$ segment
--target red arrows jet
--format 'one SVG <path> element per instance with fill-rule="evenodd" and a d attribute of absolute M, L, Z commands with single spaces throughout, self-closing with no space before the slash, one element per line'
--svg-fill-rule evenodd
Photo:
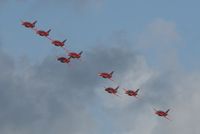
<path fill-rule="evenodd" d="M 34 28 L 36 23 L 37 23 L 37 21 L 31 22 L 33 23 L 26 21 L 21 21 L 23 26 L 25 26 L 27 28 Z"/>
<path fill-rule="evenodd" d="M 80 51 L 82 52 L 78 53 L 72 52 L 68 53 L 68 56 L 75 59 L 75 58 L 78 59 L 82 56 L 80 55 L 84 52 Z"/>
<path fill-rule="evenodd" d="M 108 73 L 102 72 L 104 73 L 99 73 L 98 75 L 103 78 L 113 80 L 111 79 L 114 72 L 113 70 L 112 72 Z"/>
<path fill-rule="evenodd" d="M 170 120 L 167 116 L 169 111 L 171 110 L 169 109 L 166 111 L 157 110 L 154 108 L 153 108 L 155 112 L 155 114 L 161 117 L 163 117 L 169 120 Z"/>
<path fill-rule="evenodd" d="M 69 63 L 70 61 L 70 57 L 68 58 L 63 57 L 59 57 L 56 59 L 62 63 Z"/>
<path fill-rule="evenodd" d="M 135 90 L 137 91 L 124 89 L 125 93 L 126 94 L 130 96 L 132 96 L 136 97 L 138 94 L 138 92 L 140 89 Z"/>
<path fill-rule="evenodd" d="M 52 30 L 50 29 L 47 31 L 39 30 L 35 32 L 38 34 L 38 35 L 47 37 L 48 35 L 49 37 L 49 32 Z"/>
<path fill-rule="evenodd" d="M 119 87 L 118 85 L 116 88 L 112 88 L 112 87 L 105 88 L 105 91 L 111 94 L 113 94 L 118 96 L 120 95 L 117 95 L 117 91 Z"/>
<path fill-rule="evenodd" d="M 54 40 L 53 39 L 52 44 L 59 47 L 62 47 L 66 44 L 64 44 L 67 40 L 66 38 L 64 41 Z"/>

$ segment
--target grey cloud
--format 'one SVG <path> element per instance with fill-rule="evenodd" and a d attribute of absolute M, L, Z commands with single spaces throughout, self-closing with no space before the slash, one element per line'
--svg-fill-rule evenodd
<path fill-rule="evenodd" d="M 178 48 L 172 46 L 177 43 L 177 38 L 173 39 L 175 38 L 169 34 L 163 34 L 166 32 L 165 28 L 159 28 L 159 34 L 152 38 L 147 37 L 147 40 L 150 39 L 149 45 L 151 46 L 150 50 L 156 49 L 159 53 L 158 52 L 156 56 L 160 57 L 163 61 L 163 62 L 156 61 L 157 65 L 164 64 L 162 69 L 158 70 L 151 68 L 146 64 L 146 60 L 141 58 L 138 62 L 134 62 L 134 67 L 130 66 L 130 68 L 123 72 L 121 79 L 123 86 L 133 88 L 141 87 L 140 93 L 139 95 L 143 98 L 137 101 L 132 98 L 125 98 L 123 94 L 121 98 L 101 95 L 98 90 L 97 93 L 100 97 L 101 107 L 100 109 L 107 109 L 102 112 L 106 112 L 107 116 L 109 117 L 112 131 L 109 133 L 118 134 L 124 133 L 122 134 L 140 133 L 145 134 L 170 133 L 174 134 L 179 133 L 185 134 L 190 133 L 194 133 L 196 134 L 200 131 L 197 125 L 199 121 L 198 113 L 199 109 L 199 98 L 200 94 L 199 90 L 198 90 L 200 86 L 198 82 L 199 80 L 199 72 L 189 73 L 185 72 L 181 64 L 176 56 L 178 55 Z M 153 107 L 163 110 L 170 108 L 169 116 L 172 120 L 172 122 L 169 121 L 156 116 L 154 113 Z M 168 62 L 166 65 L 167 60 L 163 58 L 161 53 L 171 56 L 173 62 Z M 162 20 L 166 27 L 171 27 L 169 31 L 176 31 L 175 27 L 171 26 L 172 23 L 166 23 Z M 164 39 L 159 41 L 160 44 L 150 44 L 153 42 L 157 42 L 157 37 L 162 35 Z M 171 55 L 170 50 L 175 50 L 175 55 Z M 167 48 L 168 52 L 163 52 L 164 48 Z M 177 36 L 181 36 L 176 32 L 175 32 Z M 172 58 L 177 58 L 176 61 Z M 155 25 L 155 27 L 161 27 L 156 25 Z M 167 65 L 167 68 L 163 67 Z M 123 83 L 124 81 L 127 85 Z M 176 67 L 173 65 L 176 64 Z M 145 40 L 146 38 L 142 39 Z M 166 41 L 169 40 L 170 42 Z"/>
<path fill-rule="evenodd" d="M 116 46 L 112 45 L 119 41 L 108 42 L 113 46 L 108 48 L 107 43 L 103 43 L 89 50 L 85 50 L 83 54 L 82 61 L 73 61 L 70 66 L 58 63 L 55 59 L 54 55 L 49 55 L 42 63 L 33 65 L 25 61 L 16 64 L 12 57 L 10 57 L 0 49 L 0 67 L 1 71 L 0 82 L 0 132 L 3 134 L 23 134 L 27 133 L 32 134 L 52 134 L 56 133 L 61 134 L 67 133 L 78 134 L 92 134 L 96 133 L 123 134 L 142 133 L 140 134 L 159 133 L 173 133 L 171 134 L 181 133 L 185 134 L 190 133 L 198 134 L 199 130 L 198 126 L 199 118 L 193 115 L 198 115 L 199 110 L 198 106 L 199 102 L 199 72 L 191 73 L 188 74 L 180 68 L 157 70 L 152 69 L 147 63 L 145 57 L 136 54 L 131 47 L 125 44 L 121 43 Z M 117 86 L 119 83 L 121 87 L 134 88 L 142 88 L 138 95 L 142 98 L 138 100 L 124 95 L 120 88 L 120 97 L 113 96 L 105 93 L 103 87 L 106 86 Z M 169 122 L 154 115 L 152 106 L 161 109 L 171 108 L 170 115 L 173 121 Z M 113 69 L 116 73 L 113 76 L 117 83 L 114 83 L 98 78 L 97 73 L 100 71 L 112 71 Z"/>
<path fill-rule="evenodd" d="M 171 106 L 170 118 L 172 119 L 172 122 L 163 124 L 158 124 L 156 128 L 153 131 L 153 133 L 170 133 L 174 134 L 179 133 L 185 134 L 190 133 L 198 134 L 199 130 L 199 126 L 198 128 L 197 125 L 200 119 L 198 115 L 199 110 L 200 110 L 198 106 L 199 104 L 199 99 L 200 93 L 198 89 L 199 89 L 199 72 L 195 72 L 197 73 L 186 74 L 188 73 L 180 74 L 179 75 L 179 79 L 173 80 L 175 81 L 170 84 L 173 85 L 173 90 L 174 97 L 172 97 L 168 96 L 168 102 Z M 170 89 L 171 88 L 167 89 L 170 90 Z"/>
<path fill-rule="evenodd" d="M 82 133 L 95 133 L 99 130 L 96 124 L 97 119 L 89 114 L 93 106 L 90 104 L 98 97 L 95 92 L 96 87 L 99 87 L 103 89 L 102 83 L 106 82 L 98 78 L 97 73 L 103 71 L 116 71 L 116 74 L 121 74 L 133 64 L 137 58 L 132 50 L 124 49 L 118 47 L 106 48 L 99 46 L 88 51 L 84 51 L 82 61 L 73 61 L 70 66 L 65 65 L 58 63 L 52 55 L 47 58 L 40 64 L 31 65 L 25 61 L 20 61 L 24 64 L 16 64 L 14 60 L 6 54 L 1 51 L 1 57 L 0 61 L 2 74 L 0 78 L 1 86 L 1 91 L 0 104 L 1 108 L 0 112 L 1 122 L 0 120 L 1 133 L 36 133 L 60 133 L 58 134 L 67 133 L 72 133 L 77 134 Z M 16 68 L 21 66 L 19 70 Z M 28 66 L 24 67 L 20 65 Z"/>
<path fill-rule="evenodd" d="M 199 110 L 199 98 L 200 94 L 199 90 L 199 72 L 192 74 L 188 74 L 185 72 L 178 70 L 174 71 L 163 72 L 162 74 L 154 72 L 154 73 L 150 75 L 150 79 L 146 80 L 143 84 L 139 94 L 142 98 L 138 100 L 133 98 L 126 98 L 123 94 L 121 98 L 106 97 L 102 97 L 101 103 L 103 103 L 101 109 L 106 109 L 105 111 L 110 120 L 111 125 L 113 134 L 124 134 L 135 133 L 150 134 L 148 133 L 157 134 L 162 133 L 166 134 L 170 133 L 173 134 L 180 133 L 184 134 L 191 133 L 197 134 L 199 132 L 199 128 L 197 125 L 200 119 L 198 115 Z M 172 121 L 167 120 L 156 116 L 152 107 L 163 110 L 171 109 L 169 113 L 169 117 Z M 132 79 L 128 80 L 134 82 L 136 86 L 138 84 Z M 144 74 L 149 72 L 144 70 Z M 135 75 L 133 72 L 131 75 Z M 134 85 L 130 87 L 134 87 Z"/>

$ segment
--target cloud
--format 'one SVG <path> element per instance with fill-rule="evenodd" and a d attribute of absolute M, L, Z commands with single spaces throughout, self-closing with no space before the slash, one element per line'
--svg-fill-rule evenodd
<path fill-rule="evenodd" d="M 52 55 L 47 58 L 40 64 L 31 65 L 25 58 L 20 61 L 20 63 L 15 63 L 14 59 L 1 50 L 0 52 L 1 56 L 0 61 L 2 73 L 0 79 L 1 84 L 0 107 L 1 107 L 0 114 L 1 122 L 0 120 L 1 134 L 12 133 L 18 134 L 19 133 L 51 133 L 57 133 L 61 134 L 65 133 L 84 134 L 95 133 L 99 131 L 96 122 L 96 117 L 91 116 L 90 112 L 93 108 L 92 103 L 98 96 L 95 91 L 98 86 L 101 91 L 101 95 L 105 93 L 103 89 L 102 83 L 108 83 L 98 78 L 97 73 L 101 71 L 110 71 L 115 70 L 117 75 L 117 73 L 122 74 L 137 61 L 137 56 L 130 50 L 126 49 L 122 49 L 118 47 L 106 48 L 98 46 L 88 51 L 84 51 L 82 61 L 75 61 L 69 66 L 58 63 Z"/>
<path fill-rule="evenodd" d="M 179 34 L 177 30 L 176 25 L 174 22 L 163 20 L 165 19 L 156 19 L 151 22 L 151 23 L 147 25 L 146 29 L 139 35 L 138 43 L 139 47 L 147 48 L 154 47 L 166 47 L 178 45 L 176 43 L 181 40 L 181 36 Z"/>
<path fill-rule="evenodd" d="M 71 74 L 71 78 L 69 78 L 70 72 L 62 73 L 66 71 L 66 65 L 54 64 L 55 61 L 47 59 L 45 62 L 40 65 L 25 67 L 20 70 L 21 74 L 16 69 L 16 65 L 14 60 L 3 52 L 0 50 L 0 57 L 1 72 L 0 83 L 1 87 L 0 92 L 1 92 L 0 99 L 0 108 L 1 106 L 0 114 L 1 122 L 0 120 L 1 133 L 5 134 L 8 133 L 52 133 L 57 132 L 61 134 L 66 132 L 73 133 L 93 133 L 92 128 L 95 128 L 95 121 L 93 121 L 84 106 L 87 101 L 84 100 L 84 93 L 87 89 L 83 87 L 79 89 L 76 87 L 70 86 L 70 82 L 77 77 Z M 60 67 L 64 69 L 59 71 L 54 68 L 55 66 L 59 68 Z M 93 95 L 88 93 L 87 97 L 89 98 Z M 47 68 L 47 66 L 51 66 L 51 68 Z M 77 130 L 76 125 L 79 125 Z M 57 74 L 63 74 L 64 74 L 60 76 Z M 55 76 L 51 75 L 55 74 Z M 79 94 L 79 90 L 81 91 Z"/>
<path fill-rule="evenodd" d="M 100 94 L 102 99 L 99 101 L 103 106 L 99 109 L 105 109 L 107 115 L 104 118 L 108 117 L 111 121 L 109 122 L 112 127 L 111 127 L 113 134 L 125 134 L 134 133 L 151 134 L 168 133 L 175 134 L 180 133 L 184 134 L 191 133 L 197 134 L 199 131 L 198 123 L 200 119 L 198 116 L 199 108 L 199 101 L 200 91 L 198 90 L 200 87 L 199 82 L 199 72 L 191 73 L 184 72 L 180 69 L 175 71 L 174 70 L 168 71 L 163 72 L 150 70 L 147 66 L 146 70 L 144 65 L 142 68 L 143 73 L 138 73 L 136 70 L 131 73 L 131 69 L 124 74 L 129 75 L 130 80 L 129 78 L 126 82 L 124 78 L 121 79 L 127 83 L 132 83 L 127 87 L 131 88 L 137 87 L 141 87 L 139 94 L 142 99 L 127 98 L 121 93 L 122 98 L 116 98 L 109 96 L 104 96 Z M 153 106 L 157 109 L 166 110 L 170 107 L 169 117 L 172 121 L 171 122 L 165 119 L 163 119 L 154 115 Z M 139 74 L 137 79 L 137 73 Z M 142 82 L 138 81 L 142 79 Z"/>
<path fill-rule="evenodd" d="M 172 21 L 168 21 L 163 19 L 154 19 L 153 21 L 146 26 L 145 30 L 144 30 L 139 34 L 136 43 L 137 41 L 137 49 L 143 53 L 147 58 L 150 62 L 149 63 L 158 69 L 165 69 L 163 70 L 170 69 L 175 69 L 179 68 L 180 64 L 180 58 L 178 54 L 182 46 L 183 48 L 184 43 L 178 30 L 176 26 L 176 23 Z"/>
<path fill-rule="evenodd" d="M 198 125 L 199 119 L 198 115 L 199 107 L 198 108 L 200 94 L 199 90 L 199 72 L 188 73 L 182 70 L 181 65 L 174 69 L 173 66 L 169 66 L 170 69 L 157 70 L 149 66 L 145 56 L 139 55 L 130 46 L 124 38 L 120 38 L 121 34 L 117 34 L 115 38 L 121 41 L 118 45 L 115 45 L 116 42 L 114 37 L 107 47 L 108 42 L 103 42 L 95 47 L 83 52 L 83 56 L 81 61 L 73 61 L 70 66 L 58 63 L 55 59 L 55 55 L 50 55 L 40 63 L 31 65 L 28 59 L 23 58 L 17 64 L 15 60 L 0 49 L 0 67 L 1 71 L 0 80 L 0 133 L 3 134 L 36 134 L 34 133 L 43 134 L 62 134 L 66 133 L 75 134 L 98 134 L 102 133 L 119 134 L 128 134 L 135 133 L 148 134 L 169 133 L 173 134 L 180 133 L 185 134 L 192 133 L 196 134 L 200 131 Z M 170 108 L 170 118 L 174 121 L 170 122 L 154 115 L 152 107 L 165 110 Z M 137 99 L 124 95 L 122 88 L 141 88 L 138 96 L 142 99 Z M 115 83 L 101 79 L 96 74 L 102 71 L 112 71 L 116 71 L 113 76 Z M 119 93 L 121 97 L 113 96 L 104 92 L 104 86 L 114 86 L 120 85 Z M 161 28 L 157 37 L 167 30 Z M 154 28 L 160 27 L 160 23 L 155 23 Z M 165 44 L 167 39 L 163 39 L 160 44 Z M 151 41 L 156 43 L 157 38 L 152 38 Z M 171 35 L 164 34 L 168 38 L 172 38 Z M 176 40 L 172 39 L 171 41 L 172 45 Z M 174 29 L 169 31 L 176 31 L 176 27 Z"/>
<path fill-rule="evenodd" d="M 169 88 L 162 92 L 166 92 L 165 96 L 168 96 L 164 99 L 167 100 L 168 97 L 168 106 L 169 104 L 171 108 L 170 115 L 169 117 L 172 119 L 172 122 L 161 122 L 153 129 L 152 133 L 158 134 L 159 133 L 169 133 L 173 134 L 180 133 L 184 134 L 191 133 L 197 134 L 199 131 L 199 127 L 197 127 L 197 125 L 200 119 L 197 115 L 198 115 L 198 111 L 200 110 L 197 106 L 199 102 L 199 98 L 200 94 L 199 90 L 198 90 L 200 86 L 198 82 L 199 78 L 199 72 L 195 72 L 197 73 L 188 74 L 186 73 L 177 75 L 173 74 L 171 74 L 172 78 L 177 78 L 172 80 L 168 83 L 169 87 Z M 170 91 L 171 89 L 173 94 L 168 93 L 168 92 L 172 92 Z"/>
<path fill-rule="evenodd" d="M 164 20 L 157 22 L 162 22 L 163 26 L 168 27 L 167 29 L 172 32 L 166 32 L 166 28 L 157 28 L 161 25 L 155 21 L 151 22 L 150 26 L 153 26 L 150 31 L 159 31 L 158 34 L 154 34 L 155 37 L 151 38 L 146 36 L 149 41 L 148 48 L 142 46 L 142 49 L 150 49 L 151 50 L 156 49 L 160 52 L 155 55 L 159 57 L 164 61 L 162 62 L 157 61 L 155 65 L 160 66 L 160 64 L 164 64 L 164 66 L 168 65 L 158 70 L 155 68 L 151 68 L 146 60 L 149 55 L 145 55 L 145 58 L 143 57 L 138 58 L 134 63 L 134 66 L 129 66 L 123 74 L 124 75 L 120 74 L 120 80 L 118 77 L 117 79 L 122 86 L 122 87 L 135 88 L 141 87 L 139 94 L 142 99 L 140 100 L 136 100 L 133 98 L 128 98 L 123 95 L 123 91 L 120 91 L 121 98 L 114 97 L 108 96 L 110 95 L 105 96 L 99 93 L 99 89 L 96 90 L 101 99 L 97 100 L 103 105 L 98 109 L 104 109 L 103 111 L 106 115 L 102 118 L 108 118 L 109 125 L 111 130 L 110 133 L 117 134 L 124 134 L 139 133 L 146 134 L 153 133 L 151 134 L 165 133 L 169 133 L 173 134 L 180 133 L 185 134 L 190 133 L 194 133 L 196 134 L 200 131 L 197 125 L 200 119 L 197 115 L 199 110 L 200 110 L 198 106 L 200 93 L 198 89 L 200 88 L 199 82 L 199 72 L 187 73 L 189 72 L 184 71 L 184 68 L 179 61 L 177 57 L 179 55 L 178 51 L 179 47 L 175 47 L 180 44 L 181 37 L 176 28 L 173 22 L 168 23 Z M 163 110 L 171 109 L 169 113 L 169 118 L 171 118 L 172 122 L 161 118 L 154 115 L 153 107 Z M 161 56 L 170 56 L 168 64 L 166 59 Z M 174 50 L 175 55 L 171 55 L 171 50 Z M 163 38 L 160 41 L 160 35 Z M 152 44 L 158 42 L 161 44 Z M 167 49 L 166 53 L 163 48 Z M 173 34 L 167 34 L 165 33 L 175 33 Z M 152 56 L 148 59 L 152 60 Z M 152 51 L 153 54 L 156 51 Z M 176 57 L 176 60 L 172 59 Z M 175 63 L 178 66 L 174 66 Z M 143 33 L 145 34 L 149 32 Z"/>

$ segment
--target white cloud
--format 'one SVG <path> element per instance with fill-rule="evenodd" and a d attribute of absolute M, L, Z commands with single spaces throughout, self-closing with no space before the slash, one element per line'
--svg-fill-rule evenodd
<path fill-rule="evenodd" d="M 199 72 L 189 73 L 183 71 L 181 66 L 174 67 L 169 65 L 180 61 L 176 60 L 168 63 L 168 69 L 156 70 L 151 68 L 148 64 L 145 56 L 136 55 L 132 48 L 125 48 L 121 49 L 119 46 L 112 48 L 102 46 L 83 53 L 83 62 L 74 62 L 72 69 L 55 61 L 53 56 L 50 56 L 41 63 L 35 65 L 31 65 L 27 61 L 17 66 L 28 66 L 21 69 L 19 74 L 14 59 L 6 54 L 0 49 L 0 68 L 1 72 L 0 79 L 0 134 L 23 134 L 27 133 L 32 134 L 52 134 L 56 133 L 61 134 L 67 133 L 74 134 L 90 134 L 108 132 L 112 134 L 129 134 L 133 133 L 150 134 L 170 133 L 175 134 L 179 133 L 186 134 L 190 133 L 197 134 L 200 130 L 198 124 L 200 120 L 198 114 L 200 110 L 199 105 L 200 92 L 199 90 L 200 86 L 199 81 L 200 81 Z M 160 52 L 163 48 L 173 48 L 174 44 L 181 38 L 177 31 L 174 23 L 161 20 L 156 20 L 148 26 L 141 39 L 149 41 L 143 44 L 149 43 L 146 49 L 150 47 L 157 48 Z M 172 122 L 158 117 L 153 113 L 152 106 L 165 110 L 171 107 L 170 116 Z M 122 89 L 123 87 L 130 88 L 141 88 L 139 93 L 141 99 L 132 98 L 124 95 Z M 96 75 L 100 71 L 110 71 L 115 70 L 113 77 L 118 83 L 114 83 L 101 79 Z M 103 88 L 105 86 L 116 86 L 121 84 L 120 91 L 121 97 L 113 96 L 106 93 Z M 162 56 L 161 53 L 157 53 L 157 56 Z M 157 45 L 162 43 L 162 47 Z M 158 62 L 155 64 L 163 64 Z M 175 55 L 178 53 L 174 51 Z M 165 55 L 172 55 L 168 53 Z"/>
<path fill-rule="evenodd" d="M 181 39 L 181 37 L 177 31 L 176 26 L 177 25 L 173 22 L 168 21 L 161 19 L 155 19 L 154 21 L 149 24 L 148 25 L 146 29 L 139 35 L 138 43 L 139 47 L 148 48 L 153 47 L 157 47 L 165 49 L 167 47 L 172 46 L 170 47 L 175 47 L 176 43 L 178 43 Z"/>
<path fill-rule="evenodd" d="M 159 69 L 165 69 L 163 70 L 170 69 L 175 69 L 179 68 L 180 64 L 179 55 L 178 56 L 179 50 L 182 46 L 183 48 L 184 43 L 179 32 L 178 31 L 175 23 L 171 21 L 167 21 L 163 19 L 155 19 L 149 24 L 147 26 L 143 32 L 139 34 L 137 42 L 137 50 L 141 51 L 144 55 L 146 55 L 148 62 L 156 68 Z"/>

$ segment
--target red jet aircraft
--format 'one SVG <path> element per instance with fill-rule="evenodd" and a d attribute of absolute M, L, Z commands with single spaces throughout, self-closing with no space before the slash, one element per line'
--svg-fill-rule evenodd
<path fill-rule="evenodd" d="M 53 39 L 52 44 L 59 47 L 62 47 L 66 44 L 64 44 L 67 40 L 66 38 L 64 41 L 54 40 Z"/>
<path fill-rule="evenodd" d="M 108 73 L 102 72 L 104 73 L 102 73 L 97 74 L 103 78 L 113 80 L 111 79 L 114 72 L 113 70 L 112 72 Z"/>
<path fill-rule="evenodd" d="M 36 33 L 41 36 L 45 36 L 45 37 L 49 36 L 49 32 L 52 30 L 50 28 L 48 31 L 38 30 Z"/>
<path fill-rule="evenodd" d="M 25 21 L 21 21 L 23 26 L 25 26 L 27 28 L 34 28 L 36 23 L 37 23 L 37 21 L 31 22 L 33 23 Z"/>
<path fill-rule="evenodd" d="M 70 57 L 68 58 L 63 57 L 59 57 L 56 59 L 62 63 L 69 63 L 70 61 Z"/>
<path fill-rule="evenodd" d="M 138 93 L 138 92 L 140 89 L 135 90 L 137 91 L 124 89 L 125 93 L 126 94 L 130 96 L 132 96 L 137 97 Z"/>
<path fill-rule="evenodd" d="M 116 88 L 112 88 L 112 87 L 105 88 L 105 92 L 106 91 L 111 94 L 113 94 L 118 96 L 120 95 L 117 95 L 117 91 L 119 87 L 118 85 Z"/>
<path fill-rule="evenodd" d="M 154 108 L 153 108 L 155 112 L 155 114 L 161 117 L 163 117 L 169 120 L 170 120 L 167 116 L 169 111 L 171 110 L 169 109 L 166 111 L 157 110 Z"/>
<path fill-rule="evenodd" d="M 70 52 L 69 51 L 68 56 L 75 59 L 75 58 L 78 59 L 82 56 L 80 55 L 84 52 L 81 51 L 80 53 Z"/>

